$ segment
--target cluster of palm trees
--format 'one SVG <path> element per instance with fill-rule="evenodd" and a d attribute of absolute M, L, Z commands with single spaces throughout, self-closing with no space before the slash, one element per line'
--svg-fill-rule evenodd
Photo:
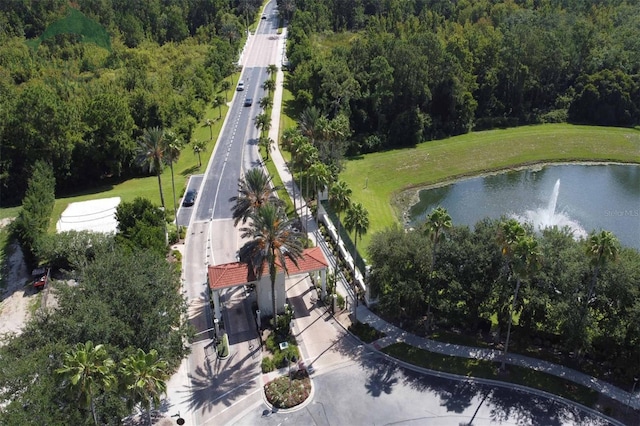
<path fill-rule="evenodd" d="M 153 127 L 145 130 L 142 136 L 138 141 L 137 156 L 137 162 L 144 167 L 148 167 L 149 172 L 154 172 L 157 177 L 160 195 L 161 205 L 164 210 L 165 202 L 162 187 L 161 173 L 164 165 L 168 165 L 171 171 L 174 211 L 177 212 L 177 205 L 173 165 L 179 160 L 180 154 L 185 145 L 184 143 L 174 132 L 157 127 Z M 198 155 L 199 167 L 202 165 L 200 153 L 206 151 L 208 142 L 196 140 L 192 144 L 193 152 Z M 211 127 L 214 123 L 210 120 L 206 120 L 205 124 Z"/>
<path fill-rule="evenodd" d="M 75 348 L 64 354 L 63 366 L 55 371 L 63 379 L 63 384 L 76 400 L 90 410 L 95 424 L 98 425 L 98 417 L 95 406 L 95 398 L 102 392 L 116 390 L 127 402 L 130 409 L 139 404 L 145 409 L 149 424 L 151 424 L 150 409 L 159 405 L 161 396 L 166 392 L 166 381 L 169 375 L 167 362 L 159 358 L 156 349 L 151 349 L 148 353 L 139 348 L 136 353 L 125 358 L 118 365 L 109 356 L 105 347 L 101 344 L 95 345 L 90 341 L 77 344 Z"/>
<path fill-rule="evenodd" d="M 244 226 L 240 228 L 241 237 L 250 239 L 239 249 L 239 258 L 241 262 L 245 262 L 259 282 L 266 269 L 269 274 L 272 294 L 273 326 L 277 329 L 276 278 L 279 267 L 288 275 L 287 258 L 297 266 L 303 252 L 305 237 L 294 225 L 296 221 L 287 217 L 284 207 L 284 203 L 276 196 L 279 187 L 273 186 L 271 177 L 259 168 L 253 168 L 240 178 L 238 184 L 238 195 L 233 197 L 228 200 L 233 203 L 232 216 L 236 227 L 241 221 Z"/>
<path fill-rule="evenodd" d="M 267 67 L 267 71 L 269 78 L 265 80 L 262 86 L 263 89 L 268 91 L 268 96 L 261 98 L 259 104 L 263 111 L 254 118 L 254 123 L 256 127 L 260 132 L 258 143 L 260 147 L 265 149 L 266 153 L 266 160 L 269 160 L 269 154 L 275 142 L 275 141 L 268 136 L 268 133 L 271 128 L 271 116 L 269 113 L 273 105 L 273 92 L 275 91 L 276 83 L 274 78 L 278 69 L 275 64 L 271 64 Z"/>

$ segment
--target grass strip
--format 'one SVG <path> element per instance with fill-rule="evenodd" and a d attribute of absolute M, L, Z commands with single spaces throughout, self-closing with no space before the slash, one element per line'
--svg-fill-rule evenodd
<path fill-rule="evenodd" d="M 471 359 L 457 357 L 435 353 L 411 346 L 405 343 L 396 343 L 385 348 L 381 351 L 394 358 L 416 366 L 442 372 L 450 373 L 468 377 L 476 377 L 517 384 L 551 393 L 579 403 L 588 407 L 593 407 L 598 399 L 598 392 L 576 383 L 549 374 L 518 366 L 509 365 L 507 375 L 499 372 L 499 363 L 485 360 Z"/>

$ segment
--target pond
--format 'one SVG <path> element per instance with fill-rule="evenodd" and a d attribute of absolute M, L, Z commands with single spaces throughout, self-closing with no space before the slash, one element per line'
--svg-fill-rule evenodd
<path fill-rule="evenodd" d="M 585 237 L 590 231 L 603 229 L 613 232 L 623 245 L 640 250 L 640 165 L 602 164 L 596 165 L 574 164 L 539 166 L 538 167 L 482 176 L 463 180 L 443 186 L 419 191 L 419 202 L 409 208 L 406 226 L 419 227 L 433 209 L 439 205 L 447 209 L 455 225 L 473 225 L 484 217 L 498 218 L 504 215 L 516 218 L 523 222 L 531 222 L 537 230 L 547 226 L 570 226 L 576 238 Z"/>

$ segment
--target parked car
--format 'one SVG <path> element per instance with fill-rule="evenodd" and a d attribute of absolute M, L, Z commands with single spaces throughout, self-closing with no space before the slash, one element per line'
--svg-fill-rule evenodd
<path fill-rule="evenodd" d="M 183 199 L 182 205 L 185 207 L 192 206 L 194 205 L 197 195 L 197 191 L 192 189 L 187 191 Z"/>
<path fill-rule="evenodd" d="M 247 97 L 244 102 L 244 105 L 245 107 L 252 106 L 252 98 L 248 97 Z"/>
<path fill-rule="evenodd" d="M 239 82 L 237 86 L 237 91 L 243 91 L 244 89 L 244 83 L 243 81 L 239 81 Z"/>
<path fill-rule="evenodd" d="M 33 285 L 35 289 L 40 290 L 46 287 L 48 283 L 49 278 L 50 274 L 50 268 L 39 268 L 32 271 L 32 275 L 34 278 Z"/>

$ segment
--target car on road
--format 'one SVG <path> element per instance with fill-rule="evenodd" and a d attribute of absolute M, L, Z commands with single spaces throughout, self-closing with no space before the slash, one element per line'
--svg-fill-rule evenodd
<path fill-rule="evenodd" d="M 263 14 L 261 18 L 262 20 L 266 20 L 267 19 L 266 15 Z"/>
<path fill-rule="evenodd" d="M 239 81 L 238 85 L 237 86 L 237 91 L 243 91 L 244 89 L 244 81 Z"/>
<path fill-rule="evenodd" d="M 192 189 L 187 191 L 183 199 L 182 205 L 185 207 L 192 206 L 194 205 L 197 195 L 197 191 Z"/>
<path fill-rule="evenodd" d="M 246 99 L 245 97 L 244 105 L 245 107 L 252 106 L 252 103 L 253 101 L 251 97 L 247 97 Z"/>

